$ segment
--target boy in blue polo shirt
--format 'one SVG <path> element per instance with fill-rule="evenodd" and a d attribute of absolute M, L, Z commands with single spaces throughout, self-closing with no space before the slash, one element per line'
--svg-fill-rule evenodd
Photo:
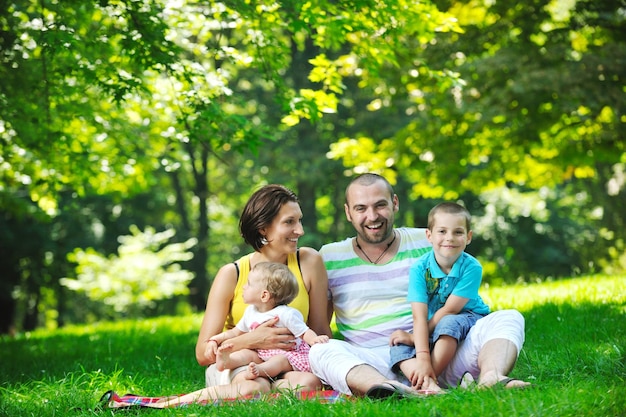
<path fill-rule="evenodd" d="M 477 293 L 482 280 L 482 267 L 476 259 L 464 251 L 472 239 L 471 216 L 465 207 L 455 203 L 446 202 L 435 206 L 429 213 L 426 235 L 434 249 L 421 257 L 410 269 L 408 299 L 411 303 L 413 315 L 413 334 L 398 330 L 390 336 L 392 369 L 399 370 L 403 373 L 413 386 L 429 390 L 440 391 L 437 379 L 455 355 L 458 344 L 465 339 L 470 329 L 478 319 L 488 314 L 490 310 Z"/>

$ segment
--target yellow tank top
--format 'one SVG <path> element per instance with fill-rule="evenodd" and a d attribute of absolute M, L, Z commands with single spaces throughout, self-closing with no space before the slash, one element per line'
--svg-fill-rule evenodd
<path fill-rule="evenodd" d="M 243 301 L 242 293 L 243 287 L 247 281 L 250 270 L 250 261 L 252 254 L 248 254 L 239 259 L 238 264 L 238 278 L 232 302 L 230 311 L 227 317 L 224 329 L 227 330 L 234 327 L 237 322 L 242 318 L 244 311 L 247 306 Z M 294 300 L 288 305 L 295 308 L 301 312 L 306 323 L 308 321 L 309 307 L 309 300 L 308 293 L 305 286 L 300 269 L 298 255 L 297 253 L 288 254 L 287 265 L 297 279 L 299 289 L 298 294 Z"/>

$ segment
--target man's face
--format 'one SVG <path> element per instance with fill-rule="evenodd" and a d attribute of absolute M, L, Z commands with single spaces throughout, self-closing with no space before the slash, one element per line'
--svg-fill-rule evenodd
<path fill-rule="evenodd" d="M 398 200 L 396 195 L 391 196 L 388 189 L 383 181 L 377 181 L 370 185 L 364 185 L 356 183 L 351 185 L 347 192 L 347 202 L 345 205 L 345 211 L 347 219 L 351 222 L 357 233 L 359 240 L 371 243 L 379 243 L 384 241 L 390 237 L 393 231 L 393 225 L 396 213 L 398 209 Z"/>

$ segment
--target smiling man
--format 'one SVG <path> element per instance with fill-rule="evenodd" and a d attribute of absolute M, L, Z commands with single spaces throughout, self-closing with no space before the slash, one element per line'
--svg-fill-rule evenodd
<path fill-rule="evenodd" d="M 378 174 L 364 174 L 351 181 L 346 190 L 345 214 L 357 233 L 355 237 L 323 246 L 320 250 L 329 276 L 330 305 L 336 316 L 337 327 L 344 340 L 332 340 L 326 344 L 315 345 L 310 352 L 311 369 L 323 381 L 337 390 L 347 394 L 381 397 L 393 395 L 420 395 L 419 387 L 410 387 L 399 382 L 390 365 L 389 336 L 397 329 L 408 331 L 413 327 L 411 305 L 407 300 L 410 266 L 422 255 L 432 249 L 424 228 L 394 228 L 395 215 L 399 209 L 399 201 L 388 181 Z M 527 385 L 523 381 L 511 380 L 506 376 L 513 368 L 524 341 L 524 319 L 515 309 L 493 313 L 479 320 L 459 347 L 455 357 L 439 379 L 447 386 L 456 386 L 466 372 L 479 379 L 479 384 L 489 386 L 501 383 L 508 387 Z"/>

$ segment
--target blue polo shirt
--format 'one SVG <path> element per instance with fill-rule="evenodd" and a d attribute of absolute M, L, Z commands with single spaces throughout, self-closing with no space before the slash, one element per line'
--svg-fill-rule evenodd
<path fill-rule="evenodd" d="M 476 258 L 464 251 L 454 264 L 449 274 L 445 274 L 436 262 L 434 251 L 430 251 L 418 259 L 411 267 L 409 271 L 409 287 L 407 301 L 412 302 L 419 302 L 428 304 L 428 319 L 430 320 L 434 313 L 442 307 L 451 294 L 469 299 L 461 312 L 472 311 L 479 314 L 487 314 L 491 311 L 479 295 L 478 291 L 482 280 L 482 267 Z"/>

